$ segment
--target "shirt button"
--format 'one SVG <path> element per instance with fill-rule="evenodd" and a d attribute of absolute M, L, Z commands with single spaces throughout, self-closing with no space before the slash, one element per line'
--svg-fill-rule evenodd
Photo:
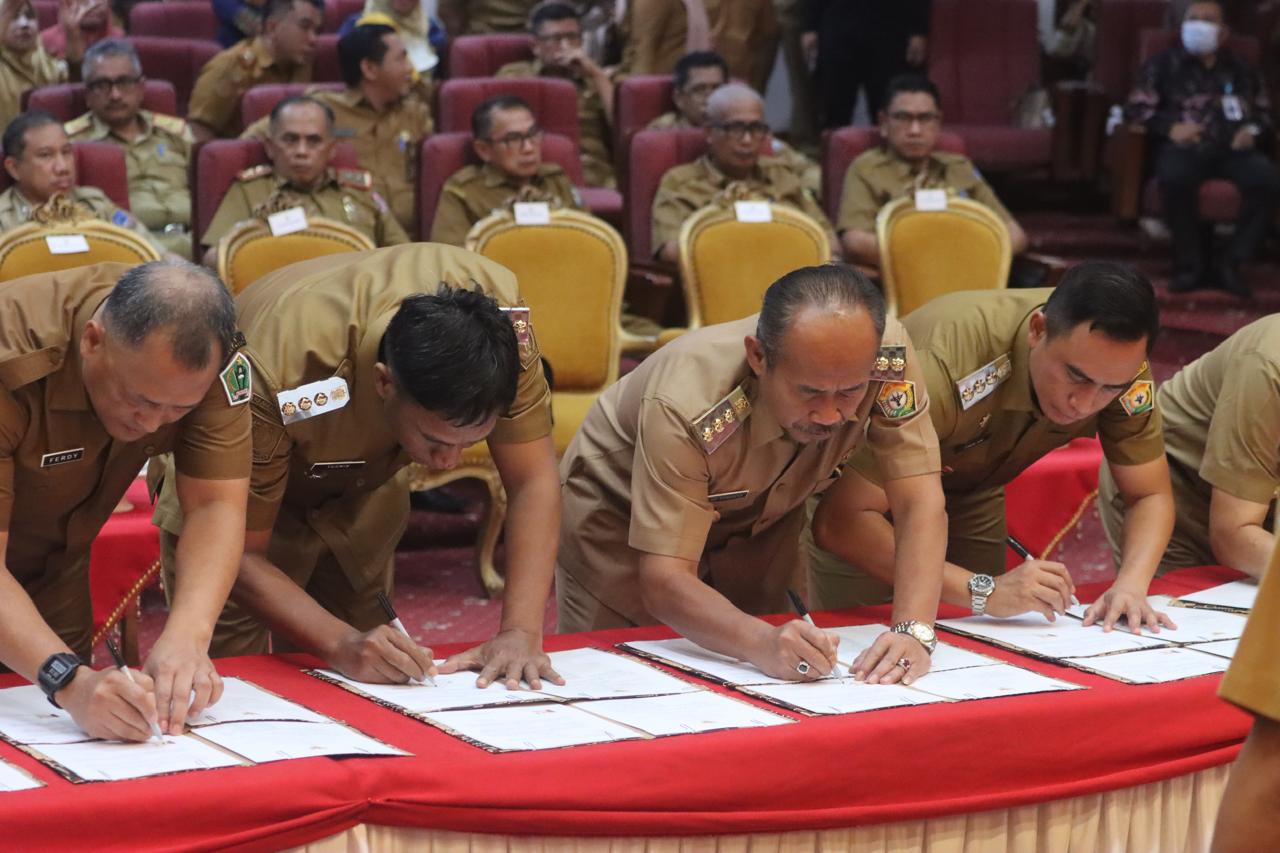
<path fill-rule="evenodd" d="M 157 449 L 154 445 L 146 445 L 144 448 L 144 453 L 148 456 L 152 456 L 156 455 Z"/>

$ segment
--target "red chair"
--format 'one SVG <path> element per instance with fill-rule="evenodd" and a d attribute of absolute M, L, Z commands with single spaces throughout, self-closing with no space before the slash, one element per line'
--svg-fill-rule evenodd
<path fill-rule="evenodd" d="M 199 147 L 195 163 L 193 186 L 192 230 L 197 244 L 229 188 L 239 173 L 248 168 L 268 162 L 264 146 L 256 140 L 220 139 L 207 142 Z M 335 148 L 331 165 L 337 168 L 359 168 L 354 150 L 349 143 L 339 143 Z"/>
<path fill-rule="evenodd" d="M 73 144 L 75 157 L 78 185 L 97 187 L 118 207 L 126 210 L 130 209 L 126 162 L 123 148 L 115 144 L 102 142 L 84 142 Z M 0 193 L 12 185 L 13 181 L 6 170 L 0 169 Z"/>
<path fill-rule="evenodd" d="M 37 17 L 38 25 L 41 30 L 46 29 L 58 23 L 58 9 L 59 5 L 58 0 L 32 0 L 32 4 Z"/>
<path fill-rule="evenodd" d="M 130 10 L 128 31 L 132 35 L 158 36 L 167 37 L 180 36 L 184 38 L 203 39 L 216 42 L 218 22 L 211 3 L 198 0 L 165 0 L 165 2 L 140 2 Z"/>
<path fill-rule="evenodd" d="M 672 97 L 674 85 L 671 75 L 640 75 L 623 79 L 617 87 L 615 94 L 613 140 L 616 164 L 620 174 L 624 173 L 627 165 L 630 143 L 635 134 L 645 129 L 652 120 L 674 108 Z"/>
<path fill-rule="evenodd" d="M 1027 0 L 933 0 L 929 49 L 929 76 L 938 85 L 949 130 L 965 139 L 966 146 L 979 166 L 995 170 L 1019 170 L 1049 167 L 1052 154 L 1052 131 L 1048 129 L 1029 129 L 1013 126 L 1014 108 L 1018 100 L 1040 80 L 1040 67 L 1036 4 Z"/>
<path fill-rule="evenodd" d="M 532 36 L 519 33 L 497 34 L 466 35 L 453 39 L 449 44 L 447 62 L 450 79 L 493 77 L 502 66 L 510 63 L 533 59 Z"/>
<path fill-rule="evenodd" d="M 156 36 L 131 36 L 129 40 L 137 52 L 145 75 L 154 80 L 166 80 L 173 84 L 176 95 L 176 115 L 186 116 L 190 96 L 200 72 L 205 64 L 222 49 L 215 41 L 193 38 L 175 38 Z"/>
<path fill-rule="evenodd" d="M 319 82 L 343 81 L 342 70 L 337 48 L 338 35 L 331 33 L 317 36 L 317 44 L 313 60 L 311 80 Z"/>
<path fill-rule="evenodd" d="M 824 141 L 822 155 L 823 196 L 826 213 L 833 223 L 837 221 L 846 173 L 853 160 L 870 148 L 882 144 L 883 140 L 877 127 L 845 127 L 830 133 Z M 964 138 L 945 130 L 939 137 L 937 146 L 940 151 L 959 154 L 966 154 Z"/>
<path fill-rule="evenodd" d="M 631 141 L 631 167 L 626 174 L 625 200 L 625 229 L 631 257 L 636 263 L 652 260 L 651 229 L 653 200 L 663 175 L 673 167 L 693 161 L 705 153 L 707 146 L 704 130 L 699 129 L 649 130 L 638 132 Z"/>
<path fill-rule="evenodd" d="M 68 83 L 37 88 L 29 93 L 27 109 L 40 109 L 65 122 L 84 114 L 88 109 L 85 98 L 84 83 Z M 142 108 L 148 110 L 169 115 L 176 115 L 176 96 L 173 85 L 169 81 L 146 79 Z"/>
<path fill-rule="evenodd" d="M 342 24 L 353 14 L 362 12 L 364 7 L 364 0 L 324 0 L 324 15 L 322 29 L 323 34 L 337 33 Z"/>
<path fill-rule="evenodd" d="M 314 87 L 327 90 L 340 91 L 345 87 L 341 83 L 287 83 L 285 84 L 263 84 L 251 88 L 242 96 L 241 107 L 242 125 L 247 128 L 254 122 L 270 113 L 278 103 L 286 98 L 301 95 L 307 90 Z"/>
<path fill-rule="evenodd" d="M 484 100 L 502 94 L 512 94 L 522 98 L 529 103 L 539 123 L 548 132 L 568 136 L 576 146 L 580 142 L 577 89 L 566 79 L 532 78 L 489 78 L 451 79 L 444 82 L 439 90 L 439 107 L 437 117 L 437 127 L 440 132 L 470 132 L 472 111 Z"/>

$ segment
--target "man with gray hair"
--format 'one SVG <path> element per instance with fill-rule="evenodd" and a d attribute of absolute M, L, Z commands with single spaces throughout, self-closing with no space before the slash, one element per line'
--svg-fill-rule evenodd
<path fill-rule="evenodd" d="M 833 228 L 817 202 L 795 171 L 773 158 L 762 161 L 762 153 L 771 135 L 770 127 L 764 120 L 764 103 L 759 94 L 745 85 L 730 83 L 717 89 L 708 100 L 706 130 L 709 151 L 694 162 L 672 168 L 663 177 L 653 203 L 652 218 L 652 244 L 655 256 L 672 264 L 678 260 L 677 238 L 685 218 L 720 197 L 736 200 L 749 199 L 764 200 L 793 207 L 818 222 L 827 233 L 833 256 L 838 256 L 838 243 Z"/>
<path fill-rule="evenodd" d="M 156 725 L 174 735 L 221 694 L 221 682 L 207 655 L 212 629 L 233 582 L 242 550 L 251 453 L 249 418 L 251 364 L 241 352 L 232 299 L 218 279 L 186 261 L 164 260 L 133 267 L 107 263 L 19 278 L 0 284 L 0 597 L 0 663 L 36 683 L 92 737 L 145 741 Z M 113 667 L 95 672 L 88 664 L 93 623 L 88 581 L 90 544 L 148 457 L 170 452 L 176 457 L 178 493 L 186 513 L 169 621 L 133 682 Z"/>
<path fill-rule="evenodd" d="M 559 629 L 563 632 L 663 623 L 707 649 L 749 662 L 771 677 L 808 681 L 829 673 L 836 662 L 837 638 L 799 620 L 775 626 L 749 615 L 784 611 L 788 585 L 805 573 L 798 546 L 808 497 L 823 494 L 823 502 L 843 492 L 843 461 L 864 442 L 870 447 L 887 479 L 897 542 L 895 579 L 901 586 L 893 607 L 893 625 L 853 662 L 853 674 L 874 683 L 910 682 L 927 672 L 941 582 L 946 526 L 937 439 L 929 418 L 924 375 L 902 325 L 887 317 L 878 288 L 852 267 L 835 264 L 792 271 L 768 288 L 759 315 L 699 329 L 662 348 L 598 398 L 562 458 L 563 506 L 556 578 Z"/>
<path fill-rule="evenodd" d="M 146 81 L 134 46 L 123 39 L 106 39 L 91 46 L 85 54 L 81 69 L 89 111 L 63 125 L 72 142 L 101 141 L 119 145 L 125 152 L 131 210 L 167 250 L 186 259 L 192 257 L 190 226 L 191 201 L 188 180 L 188 164 L 194 137 L 183 119 L 141 109 Z"/>

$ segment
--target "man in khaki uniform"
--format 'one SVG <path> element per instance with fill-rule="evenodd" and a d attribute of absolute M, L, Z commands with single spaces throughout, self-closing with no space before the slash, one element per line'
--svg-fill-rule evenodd
<path fill-rule="evenodd" d="M 1085 623 L 1103 622 L 1107 628 L 1126 615 L 1131 626 L 1156 629 L 1158 616 L 1146 603 L 1146 592 L 1172 527 L 1173 507 L 1151 374 L 1145 361 L 1159 328 L 1157 303 L 1151 285 L 1132 269 L 1110 262 L 1087 262 L 1071 269 L 1057 289 L 974 291 L 944 295 L 908 315 L 903 322 L 919 349 L 931 404 L 930 411 L 940 444 L 949 528 L 948 561 L 943 574 L 943 601 L 1005 618 L 1036 610 L 1052 620 L 1069 606 L 1074 587 L 1064 565 L 1034 559 L 1003 575 L 1006 538 L 1004 486 L 1045 454 L 1077 437 L 1099 435 L 1106 455 L 1123 475 L 1125 549 L 1115 583 L 1087 612 Z M 851 460 L 850 488 L 814 514 L 813 540 L 834 555 L 812 549 L 811 587 L 821 607 L 832 608 L 882 602 L 892 596 L 893 541 L 877 461 L 864 452 Z"/>
<path fill-rule="evenodd" d="M 1164 418 L 1164 439 L 1177 511 L 1173 534 L 1159 567 L 1163 571 L 1181 567 L 1221 564 L 1260 578 L 1277 544 L 1267 525 L 1280 483 L 1280 315 L 1269 315 L 1239 330 L 1219 346 L 1182 369 L 1160 388 L 1157 398 Z M 1117 550 L 1122 532 L 1120 522 L 1123 505 L 1112 470 L 1104 464 L 1100 479 L 1099 510 L 1113 550 Z"/>
<path fill-rule="evenodd" d="M 705 51 L 711 47 L 710 26 L 703 0 L 628 0 L 618 27 L 618 36 L 623 45 L 620 73 L 633 75 L 668 74 L 673 72 L 681 56 L 693 51 Z"/>
<path fill-rule="evenodd" d="M 66 82 L 69 76 L 66 61 L 51 56 L 45 51 L 40 40 L 37 15 L 29 0 L 5 0 L 0 5 L 0 125 L 6 125 L 21 112 L 21 97 L 24 92 L 42 86 Z"/>
<path fill-rule="evenodd" d="M 895 514 L 902 523 L 897 577 L 906 593 L 894 605 L 895 629 L 877 642 L 854 670 L 891 681 L 926 670 L 945 542 L 938 453 L 920 364 L 900 323 L 885 318 L 882 298 L 875 286 L 850 266 L 799 268 L 768 288 L 760 315 L 697 330 L 658 351 L 597 399 L 561 461 L 564 509 L 556 584 L 561 632 L 663 623 L 705 647 L 752 663 L 774 678 L 802 679 L 828 673 L 835 652 L 826 635 L 799 621 L 776 629 L 748 615 L 786 610 L 785 592 L 795 573 L 806 497 L 840 493 L 840 469 L 848 453 L 866 442 L 889 474 Z M 901 388 L 919 389 L 900 400 L 894 395 Z"/>
<path fill-rule="evenodd" d="M 673 263 L 678 260 L 677 239 L 685 218 L 721 197 L 761 199 L 793 207 L 819 223 L 827 232 L 833 254 L 838 253 L 838 241 L 822 209 L 794 171 L 785 165 L 761 157 L 760 147 L 770 128 L 765 122 L 763 101 L 753 89 L 737 84 L 728 84 L 717 89 L 708 100 L 707 125 L 708 152 L 696 161 L 672 168 L 664 174 L 654 199 L 652 215 L 652 243 L 654 254 L 662 260 Z"/>
<path fill-rule="evenodd" d="M 375 184 L 385 190 L 387 202 L 400 225 L 408 232 L 417 232 L 417 210 L 418 156 L 422 140 L 433 131 L 428 86 L 414 83 L 414 71 L 402 41 L 393 28 L 379 24 L 359 25 L 337 42 L 347 89 L 340 92 L 316 88 L 307 91 L 308 96 L 330 108 L 335 118 L 334 136 L 353 145 L 360 167 L 375 176 Z M 269 118 L 262 118 L 246 129 L 241 138 L 267 139 Z"/>
<path fill-rule="evenodd" d="M 837 227 L 846 258 L 864 265 L 879 268 L 880 256 L 875 223 L 881 208 L 898 198 L 911 197 L 920 189 L 943 189 L 956 196 L 969 198 L 991 208 L 1008 226 L 1013 255 L 1026 250 L 1027 236 L 966 156 L 936 150 L 943 117 L 937 87 L 923 75 L 909 74 L 893 78 L 887 92 L 887 108 L 879 117 L 883 147 L 869 149 L 854 160 L 844 178 Z"/>
<path fill-rule="evenodd" d="M 8 125 L 3 135 L 4 165 L 15 184 L 0 194 L 0 231 L 6 231 L 33 220 L 52 222 L 78 216 L 99 219 L 136 232 L 162 254 L 165 250 L 148 229 L 127 211 L 117 208 L 102 191 L 94 187 L 78 186 L 74 151 L 62 125 L 47 112 L 35 111 L 21 114 Z"/>
<path fill-rule="evenodd" d="M 125 150 L 131 210 L 167 250 L 186 259 L 192 257 L 192 241 L 189 231 L 191 206 L 188 165 L 194 138 L 183 119 L 141 109 L 144 79 L 140 62 L 133 46 L 124 40 L 108 39 L 94 44 L 86 53 L 82 68 L 89 111 L 63 126 L 72 142 L 109 141 Z"/>
<path fill-rule="evenodd" d="M 772 0 L 704 0 L 710 25 L 711 42 L 715 50 L 726 58 L 732 77 L 748 82 L 757 92 L 764 93 L 776 59 L 779 31 Z"/>
<path fill-rule="evenodd" d="M 508 573 L 501 631 L 487 643 L 451 659 L 444 669 L 483 667 L 481 681 L 550 678 L 551 670 L 541 651 L 542 622 L 553 567 L 559 506 L 548 392 L 527 308 L 521 308 L 514 275 L 497 264 L 454 247 L 417 243 L 389 249 L 313 259 L 270 274 L 238 297 L 240 322 L 251 342 L 254 455 L 245 556 L 236 588 L 214 634 L 214 656 L 266 653 L 269 633 L 318 655 L 347 676 L 374 681 L 405 681 L 433 671 L 430 654 L 387 625 L 376 594 L 391 593 L 395 547 L 407 524 L 409 505 L 405 466 L 414 461 L 438 472 L 457 465 L 466 446 L 486 439 L 511 503 L 507 529 Z M 156 513 L 167 571 L 171 543 L 183 526 L 167 482 Z M 453 359 L 457 352 L 469 353 L 465 365 Z"/>
<path fill-rule="evenodd" d="M 535 40 L 533 61 L 509 63 L 498 70 L 497 77 L 553 77 L 570 80 L 578 91 L 580 145 L 584 177 L 589 186 L 610 188 L 616 185 L 610 148 L 610 129 L 613 119 L 614 83 L 608 72 L 595 63 L 584 51 L 582 27 L 575 8 L 566 3 L 553 2 L 540 5 L 530 19 L 530 31 Z"/>
<path fill-rule="evenodd" d="M 186 719 L 220 697 L 221 683 L 208 657 L 208 639 L 233 579 L 241 550 L 250 458 L 248 402 L 217 378 L 233 358 L 235 318 L 231 297 L 217 279 L 186 261 L 161 261 L 143 265 L 101 264 L 13 279 L 0 285 L 0 604 L 0 662 L 39 685 L 91 736 L 145 741 L 157 721 L 168 733 L 181 733 Z M 190 522 L 177 550 L 176 582 L 170 616 L 134 684 L 113 668 L 96 673 L 87 667 L 93 623 L 88 573 L 91 543 L 148 457 L 172 451 L 176 457 L 178 488 Z"/>
<path fill-rule="evenodd" d="M 218 242 L 239 222 L 300 206 L 308 215 L 321 216 L 352 226 L 369 237 L 377 247 L 408 243 L 408 237 L 373 184 L 372 174 L 362 170 L 329 168 L 334 145 L 333 116 L 328 107 L 306 95 L 284 99 L 272 110 L 265 147 L 272 165 L 260 165 L 241 172 L 226 194 L 200 241 L 207 247 L 205 265 L 213 266 Z"/>
<path fill-rule="evenodd" d="M 216 55 L 204 66 L 191 95 L 187 118 L 198 141 L 235 136 L 240 130 L 240 107 L 242 95 L 254 86 L 275 83 L 303 83 L 311 80 L 312 62 L 323 11 L 321 0 L 269 0 L 263 34 L 251 40 L 234 45 Z"/>
<path fill-rule="evenodd" d="M 539 0 L 439 0 L 439 14 L 449 34 L 479 34 L 505 32 L 519 32 L 525 29 L 529 15 Z"/>
<path fill-rule="evenodd" d="M 542 162 L 541 151 L 542 130 L 537 125 L 531 109 L 526 102 L 516 96 L 504 95 L 489 99 L 478 106 L 472 116 L 473 147 L 483 164 L 465 166 L 452 175 L 443 186 L 431 229 L 430 241 L 462 246 L 473 225 L 493 212 L 517 201 L 541 201 L 558 208 L 582 209 L 581 199 L 563 169 L 555 164 Z"/>

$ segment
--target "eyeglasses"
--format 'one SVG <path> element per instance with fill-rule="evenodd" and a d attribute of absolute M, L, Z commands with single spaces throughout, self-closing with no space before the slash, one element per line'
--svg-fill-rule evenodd
<path fill-rule="evenodd" d="M 926 126 L 938 123 L 941 118 L 941 114 L 937 112 L 933 112 L 913 113 L 905 111 L 895 111 L 888 114 L 890 119 L 893 123 L 909 126 L 916 123 Z"/>
<path fill-rule="evenodd" d="M 692 96 L 703 97 L 707 97 L 724 84 L 720 83 L 705 83 L 688 86 L 681 90 L 683 94 Z"/>
<path fill-rule="evenodd" d="M 489 143 L 511 149 L 521 148 L 526 142 L 531 143 L 539 142 L 544 134 L 543 128 L 535 125 L 524 133 L 513 132 L 498 138 L 492 138 L 486 139 Z"/>
<path fill-rule="evenodd" d="M 99 78 L 85 82 L 85 88 L 90 94 L 101 95 L 108 94 L 112 88 L 117 88 L 123 92 L 134 88 L 143 80 L 140 75 L 112 78 Z"/>
<path fill-rule="evenodd" d="M 580 46 L 583 42 L 583 36 L 581 32 L 566 32 L 534 36 L 540 44 L 548 45 L 563 44 L 572 47 Z"/>
<path fill-rule="evenodd" d="M 760 139 L 770 133 L 770 127 L 766 122 L 757 121 L 755 122 L 730 122 L 713 125 L 714 129 L 724 133 L 729 136 L 736 139 L 743 139 L 749 137 Z"/>

